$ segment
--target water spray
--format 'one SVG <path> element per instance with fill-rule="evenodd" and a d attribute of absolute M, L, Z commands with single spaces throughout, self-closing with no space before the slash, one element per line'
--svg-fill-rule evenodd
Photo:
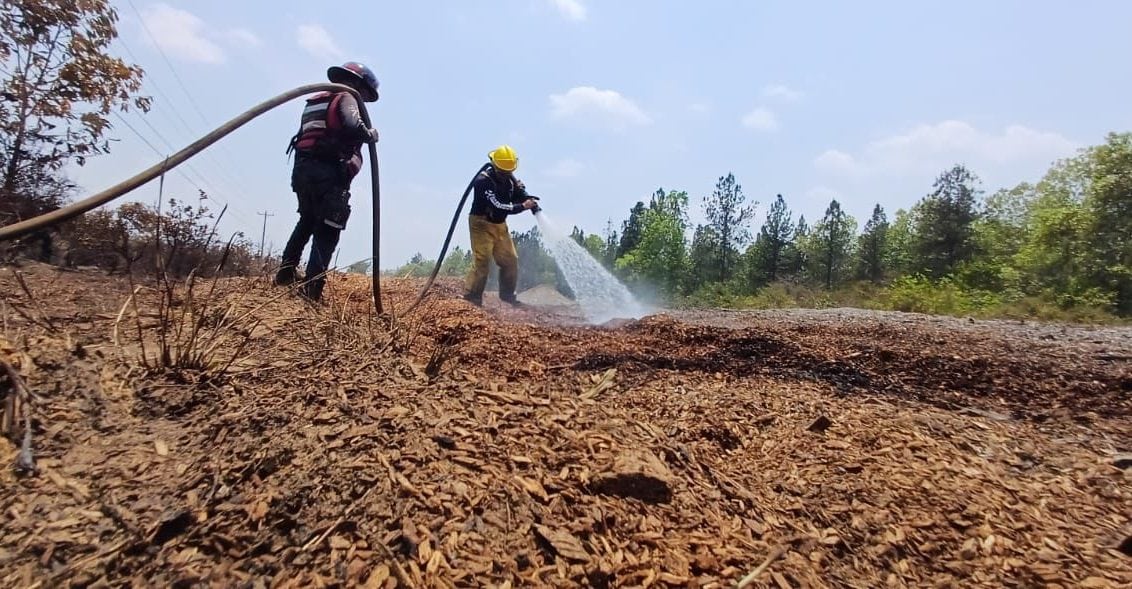
<path fill-rule="evenodd" d="M 588 321 L 592 323 L 603 323 L 616 318 L 639 318 L 651 312 L 649 308 L 639 302 L 630 291 L 584 248 L 558 228 L 545 213 L 535 214 L 541 230 L 546 238 L 546 244 L 557 265 L 574 294 L 575 300 Z"/>

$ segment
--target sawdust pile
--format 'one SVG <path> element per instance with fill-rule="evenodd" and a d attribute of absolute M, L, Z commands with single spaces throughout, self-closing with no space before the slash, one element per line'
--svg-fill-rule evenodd
<path fill-rule="evenodd" d="M 302 587 L 588 586 L 799 587 L 848 586 L 1126 586 L 1132 582 L 1132 459 L 1132 377 L 1128 331 L 1094 341 L 1022 340 L 1007 327 L 944 328 L 924 321 L 867 315 L 841 321 L 728 314 L 682 318 L 678 313 L 590 328 L 538 308 L 515 310 L 492 302 L 482 311 L 456 299 L 458 284 L 444 281 L 420 310 L 391 324 L 372 317 L 364 279 L 341 276 L 331 283 L 331 304 L 315 311 L 257 279 L 224 281 L 216 307 L 237 309 L 230 330 L 243 334 L 218 346 L 211 369 L 141 370 L 140 350 L 155 347 L 150 300 L 140 299 L 138 321 L 124 304 L 129 287 L 115 279 L 33 266 L 23 268 L 31 296 L 15 285 L 10 268 L 0 273 L 7 315 L 0 356 L 15 367 L 36 397 L 31 404 L 36 475 L 16 474 L 19 439 L 0 443 L 0 584 L 11 587 L 91 585 Z M 389 307 L 404 310 L 421 284 L 408 280 L 385 283 Z"/>

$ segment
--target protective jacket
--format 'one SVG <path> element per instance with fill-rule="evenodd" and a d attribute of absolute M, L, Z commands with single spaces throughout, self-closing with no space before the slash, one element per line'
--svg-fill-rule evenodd
<path fill-rule="evenodd" d="M 322 92 L 308 99 L 301 117 L 300 129 L 292 139 L 287 151 L 296 150 L 300 155 L 326 161 L 344 164 L 348 180 L 352 180 L 360 170 L 362 164 L 361 145 L 372 140 L 371 133 L 362 120 L 356 99 L 348 92 Z"/>
<path fill-rule="evenodd" d="M 521 181 L 511 175 L 498 174 L 491 170 L 487 170 L 480 173 L 473 182 L 474 195 L 470 211 L 471 215 L 485 216 L 491 223 L 501 223 L 505 221 L 507 216 L 524 212 L 522 203 L 530 197 Z"/>

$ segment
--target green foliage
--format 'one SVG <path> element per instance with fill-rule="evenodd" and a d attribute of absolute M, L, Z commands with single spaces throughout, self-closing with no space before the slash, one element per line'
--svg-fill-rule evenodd
<path fill-rule="evenodd" d="M 939 176 L 934 185 L 934 191 L 919 203 L 920 210 L 915 219 L 914 246 L 917 263 L 930 277 L 941 277 L 950 274 L 962 263 L 971 260 L 975 251 L 972 226 L 977 217 L 978 177 L 961 165 L 957 165 Z"/>
<path fill-rule="evenodd" d="M 800 215 L 793 231 L 791 242 L 785 249 L 783 255 L 785 260 L 784 277 L 796 280 L 802 276 L 808 263 L 808 256 L 805 250 L 804 245 L 809 236 L 810 229 L 805 219 L 804 215 Z"/>
<path fill-rule="evenodd" d="M 640 241 L 644 214 L 646 210 L 645 203 L 638 201 L 630 211 L 628 219 L 623 222 L 621 233 L 618 243 L 617 258 L 624 256 L 636 248 Z"/>
<path fill-rule="evenodd" d="M 858 254 L 858 278 L 870 280 L 875 283 L 880 282 L 884 277 L 887 269 L 888 253 L 888 234 L 889 224 L 883 208 L 878 203 L 874 208 L 871 218 L 866 224 L 862 233 L 858 238 L 857 250 Z"/>
<path fill-rule="evenodd" d="M 749 286 L 755 288 L 774 282 L 784 275 L 789 273 L 790 249 L 794 244 L 793 238 L 795 229 L 791 219 L 792 215 L 781 194 L 778 194 L 769 209 L 766 218 L 752 247 L 746 254 L 746 279 Z"/>
<path fill-rule="evenodd" d="M 612 269 L 619 254 L 619 250 L 620 238 L 618 233 L 614 228 L 612 220 L 608 220 L 604 236 L 605 244 L 604 255 L 601 261 L 606 268 Z"/>
<path fill-rule="evenodd" d="M 955 280 L 948 278 L 933 281 L 921 276 L 904 276 L 894 280 L 884 299 L 885 305 L 892 310 L 911 312 L 937 314 L 968 314 L 990 307 L 1000 305 L 1003 301 L 996 295 L 987 291 L 965 289 Z"/>
<path fill-rule="evenodd" d="M 910 210 L 898 209 L 888 229 L 886 238 L 888 243 L 887 254 L 885 265 L 893 275 L 901 275 L 913 272 L 916 268 L 913 254 L 914 246 L 914 228 L 916 224 L 915 218 L 919 211 L 919 207 L 915 206 Z"/>
<path fill-rule="evenodd" d="M 616 267 L 630 283 L 640 287 L 650 287 L 667 297 L 681 293 L 689 266 L 686 237 L 688 196 L 686 192 L 673 191 L 666 193 L 658 189 L 641 220 L 640 240 L 635 248 L 617 260 Z"/>
<path fill-rule="evenodd" d="M 448 251 L 438 273 L 438 276 L 455 277 L 462 277 L 466 275 L 472 266 L 472 255 L 470 251 L 464 250 L 458 245 Z M 386 275 L 404 277 L 424 278 L 430 276 L 436 263 L 435 259 L 426 258 L 419 252 L 412 256 L 407 263 L 391 271 L 384 272 Z"/>
<path fill-rule="evenodd" d="M 607 256 L 607 240 L 596 234 L 587 234 L 576 226 L 572 230 L 570 237 L 591 255 L 596 260 L 600 262 L 604 261 Z"/>
<path fill-rule="evenodd" d="M 393 276 L 421 278 L 429 276 L 435 264 L 435 259 L 427 259 L 419 252 L 412 256 L 407 263 L 387 273 L 387 274 Z"/>
<path fill-rule="evenodd" d="M 1088 192 L 1084 202 L 1087 229 L 1086 240 L 1090 254 L 1085 264 L 1091 286 L 1113 293 L 1113 305 L 1120 314 L 1132 314 L 1132 133 L 1109 134 L 1105 143 L 1089 150 Z"/>
<path fill-rule="evenodd" d="M 718 262 L 719 242 L 719 236 L 713 227 L 709 225 L 698 225 L 695 230 L 691 244 L 690 261 L 693 281 L 697 284 L 706 284 L 720 282 L 722 278 Z"/>
<path fill-rule="evenodd" d="M 573 295 L 552 257 L 545 248 L 540 231 L 537 226 L 523 233 L 512 232 L 512 236 L 519 259 L 519 277 L 518 288 L 520 292 L 541 284 L 553 284 L 558 291 L 567 296 Z M 493 272 L 488 286 L 497 288 L 497 275 Z"/>
<path fill-rule="evenodd" d="M 439 272 L 440 275 L 447 276 L 463 277 L 469 272 L 473 264 L 472 252 L 469 250 L 463 250 L 461 246 L 457 245 L 446 255 Z"/>
<path fill-rule="evenodd" d="M 822 284 L 828 289 L 832 289 L 846 279 L 853 251 L 853 239 L 857 226 L 855 219 L 843 211 L 838 201 L 834 198 L 828 207 L 822 219 L 802 241 L 802 248 L 805 252 L 808 265 L 807 269 L 812 281 Z"/>
<path fill-rule="evenodd" d="M 704 261 L 716 266 L 715 275 L 725 281 L 732 277 L 742 247 L 746 245 L 750 238 L 748 223 L 753 214 L 756 203 L 746 204 L 746 197 L 732 172 L 719 178 L 712 194 L 704 199 L 704 212 L 714 236 L 714 243 L 716 250 L 712 259 Z M 712 274 L 705 269 L 700 272 L 706 274 Z"/>

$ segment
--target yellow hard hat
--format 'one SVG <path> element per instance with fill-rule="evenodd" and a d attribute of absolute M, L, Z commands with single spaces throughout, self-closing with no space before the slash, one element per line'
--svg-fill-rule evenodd
<path fill-rule="evenodd" d="M 518 163 L 518 157 L 513 149 L 508 145 L 502 145 L 489 153 L 488 156 L 492 164 L 499 169 L 508 172 L 512 172 L 517 169 Z"/>

